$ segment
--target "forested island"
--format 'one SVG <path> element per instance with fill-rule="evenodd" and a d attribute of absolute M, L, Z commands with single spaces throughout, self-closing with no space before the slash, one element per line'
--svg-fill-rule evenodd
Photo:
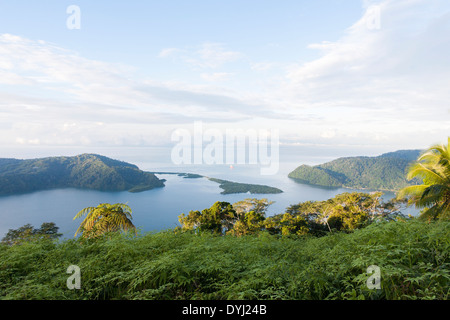
<path fill-rule="evenodd" d="M 277 188 L 264 185 L 249 184 L 241 183 L 234 182 L 221 179 L 213 178 L 208 178 L 209 180 L 220 184 L 219 186 L 224 190 L 220 193 L 223 194 L 247 193 L 254 194 L 276 194 L 284 192 Z"/>
<path fill-rule="evenodd" d="M 417 178 L 410 181 L 406 180 L 406 172 L 409 165 L 420 156 L 421 150 L 401 150 L 394 152 L 386 153 L 376 157 L 347 157 L 341 158 L 316 166 L 301 165 L 288 175 L 291 178 L 302 183 L 327 187 L 344 187 L 358 189 L 368 189 L 377 190 L 396 191 L 409 185 L 416 184 L 420 182 Z"/>
<path fill-rule="evenodd" d="M 20 159 L 0 159 L 0 195 L 7 195 L 31 192 L 43 190 L 62 188 L 75 188 L 105 191 L 123 191 L 138 192 L 155 188 L 164 187 L 164 181 L 157 178 L 154 174 L 140 170 L 137 166 L 96 154 L 83 154 L 70 157 L 51 157 L 36 159 L 18 160 Z"/>
<path fill-rule="evenodd" d="M 280 189 L 263 185 L 248 184 L 207 177 L 201 175 L 190 173 L 156 172 L 148 172 L 140 170 L 136 165 L 95 154 L 83 154 L 70 157 L 51 157 L 25 160 L 0 158 L 0 195 L 12 195 L 44 190 L 63 188 L 74 188 L 104 191 L 120 191 L 139 192 L 164 187 L 165 180 L 157 178 L 157 174 L 176 174 L 185 178 L 206 178 L 219 184 L 223 194 L 241 193 L 262 194 L 282 193 Z"/>
<path fill-rule="evenodd" d="M 192 179 L 205 178 L 213 182 L 219 183 L 219 187 L 223 190 L 220 194 L 235 194 L 239 193 L 260 194 L 276 194 L 284 192 L 277 188 L 264 185 L 252 184 L 234 182 L 222 179 L 219 179 L 191 173 L 185 173 L 163 172 L 151 172 L 157 174 L 175 174 L 182 177 L 186 179 Z"/>

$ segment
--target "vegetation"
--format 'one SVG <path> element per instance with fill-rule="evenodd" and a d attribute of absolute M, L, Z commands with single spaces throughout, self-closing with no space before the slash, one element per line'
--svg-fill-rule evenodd
<path fill-rule="evenodd" d="M 93 154 L 85 154 L 72 157 L 52 157 L 48 158 L 24 160 L 10 159 L 0 159 L 0 195 L 5 195 L 30 192 L 56 188 L 79 188 L 106 191 L 131 191 L 136 192 L 164 186 L 163 181 L 159 180 L 154 174 L 146 172 L 140 170 L 134 165 Z"/>
<path fill-rule="evenodd" d="M 438 218 L 447 220 L 450 216 L 450 138 L 449 136 L 447 145 L 436 145 L 431 147 L 422 154 L 409 168 L 408 175 L 408 179 L 419 177 L 423 179 L 423 184 L 406 187 L 399 192 L 398 198 L 402 198 L 409 197 L 409 204 L 413 204 L 418 208 L 423 209 L 421 217 L 429 220 Z"/>
<path fill-rule="evenodd" d="M 81 238 L 57 242 L 43 239 L 18 246 L 0 246 L 0 296 L 4 299 L 197 299 L 211 300 L 228 299 L 283 299 L 287 300 L 360 299 L 448 299 L 450 282 L 449 265 L 450 239 L 449 235 L 450 225 L 448 221 L 426 223 L 416 219 L 375 223 L 350 233 L 333 233 L 323 237 L 301 236 L 276 236 L 265 232 L 237 237 L 230 235 L 220 236 L 205 232 L 200 233 L 167 231 L 134 236 L 124 233 L 115 233 L 87 241 Z M 65 284 L 69 275 L 65 272 L 70 265 L 78 265 L 81 271 L 81 290 L 69 290 Z M 381 269 L 381 290 L 369 289 L 366 284 L 368 278 L 367 267 L 374 264 Z"/>
<path fill-rule="evenodd" d="M 263 185 L 239 183 L 221 179 L 207 177 L 199 174 L 187 173 L 161 172 L 152 172 L 155 174 L 175 174 L 182 177 L 186 179 L 191 179 L 206 178 L 213 182 L 219 183 L 222 190 L 221 194 L 234 194 L 239 193 L 262 194 L 273 194 L 282 193 L 283 191 L 277 188 Z"/>
<path fill-rule="evenodd" d="M 220 184 L 220 188 L 224 190 L 220 193 L 223 194 L 247 193 L 254 194 L 276 194 L 284 192 L 278 188 L 262 185 L 250 184 L 242 183 L 238 183 L 220 179 L 212 178 L 208 178 L 209 180 Z"/>
<path fill-rule="evenodd" d="M 2 243 L 9 246 L 20 244 L 31 241 L 36 241 L 42 239 L 56 239 L 62 236 L 62 234 L 58 232 L 59 228 L 52 222 L 48 223 L 42 223 L 41 227 L 37 229 L 32 226 L 31 224 L 27 224 L 17 229 L 10 229 L 2 240 Z"/>
<path fill-rule="evenodd" d="M 207 231 L 217 234 L 246 235 L 266 231 L 274 235 L 311 235 L 320 236 L 339 231 L 350 232 L 366 226 L 375 221 L 387 221 L 408 218 L 400 213 L 401 202 L 395 200 L 384 203 L 380 201 L 382 192 L 368 194 L 364 193 L 344 193 L 326 201 L 309 201 L 288 207 L 285 213 L 276 215 L 266 218 L 266 210 L 272 203 L 265 199 L 247 199 L 232 205 L 226 202 L 217 202 L 211 208 L 200 211 L 190 211 L 188 215 L 182 214 L 179 218 L 182 231 L 202 232 Z"/>
<path fill-rule="evenodd" d="M 89 207 L 82 210 L 74 217 L 74 220 L 86 216 L 84 220 L 83 220 L 75 234 L 75 236 L 80 233 L 86 238 L 97 237 L 104 234 L 119 231 L 135 230 L 135 227 L 131 221 L 132 217 L 132 212 L 130 207 L 125 204 L 118 203 L 113 205 L 109 204 L 101 204 L 96 207 Z"/>
<path fill-rule="evenodd" d="M 402 150 L 381 155 L 377 157 L 350 157 L 337 159 L 327 163 L 316 166 L 311 166 L 303 165 L 297 168 L 289 174 L 289 177 L 302 183 L 328 187 L 344 187 L 360 189 L 385 190 L 398 190 L 407 186 L 413 183 L 420 183 L 418 179 L 410 182 L 406 179 L 406 171 L 410 163 L 417 158 L 420 153 L 420 150 Z"/>

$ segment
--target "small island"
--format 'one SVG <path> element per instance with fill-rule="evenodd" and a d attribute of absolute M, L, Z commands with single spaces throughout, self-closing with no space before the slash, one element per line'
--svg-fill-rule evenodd
<path fill-rule="evenodd" d="M 238 183 L 220 179 L 212 178 L 208 178 L 209 180 L 220 184 L 219 186 L 224 190 L 220 193 L 222 194 L 250 193 L 251 194 L 278 194 L 284 192 L 277 188 L 264 185 Z"/>
<path fill-rule="evenodd" d="M 277 188 L 264 185 L 252 184 L 234 182 L 226 180 L 214 178 L 209 177 L 198 174 L 190 173 L 162 172 L 151 172 L 154 174 L 172 174 L 180 176 L 186 179 L 192 179 L 205 178 L 213 182 L 219 183 L 219 187 L 223 190 L 220 194 L 236 194 L 240 193 L 259 194 L 276 194 L 283 193 L 283 191 Z"/>

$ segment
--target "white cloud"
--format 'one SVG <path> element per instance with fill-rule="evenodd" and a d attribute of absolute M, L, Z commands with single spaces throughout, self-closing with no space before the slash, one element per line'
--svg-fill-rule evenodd
<path fill-rule="evenodd" d="M 282 93 L 292 108 L 297 108 L 299 113 L 307 110 L 331 120 L 327 125 L 319 123 L 315 130 L 327 130 L 330 125 L 349 137 L 348 141 L 366 138 L 368 142 L 414 140 L 423 142 L 439 135 L 444 140 L 450 129 L 450 119 L 447 111 L 450 98 L 450 28 L 450 3 L 443 1 L 434 1 L 432 6 L 429 1 L 421 0 L 409 1 L 388 0 L 368 3 L 368 8 L 376 3 L 380 10 L 380 29 L 368 28 L 367 13 L 350 27 L 342 38 L 334 42 L 321 42 L 309 45 L 309 49 L 318 49 L 323 54 L 318 59 L 290 68 Z"/>
<path fill-rule="evenodd" d="M 159 57 L 163 58 L 172 57 L 176 57 L 185 63 L 196 67 L 210 69 L 216 69 L 228 63 L 236 61 L 243 57 L 243 54 L 236 51 L 232 51 L 226 48 L 223 44 L 217 43 L 205 43 L 199 46 L 184 48 L 167 48 L 160 51 Z"/>
<path fill-rule="evenodd" d="M 226 80 L 230 78 L 233 74 L 234 73 L 222 72 L 216 72 L 214 73 L 202 73 L 201 76 L 204 80 L 211 82 L 217 82 Z"/>
<path fill-rule="evenodd" d="M 71 144 L 69 145 L 137 143 L 160 144 L 170 142 L 170 133 L 165 134 L 167 139 L 162 142 L 157 140 L 158 133 L 178 126 L 182 123 L 192 123 L 197 120 L 213 122 L 225 122 L 236 121 L 248 118 L 258 110 L 268 112 L 259 108 L 257 99 L 247 97 L 236 91 L 212 86 L 181 83 L 168 83 L 140 78 L 135 75 L 132 68 L 84 58 L 75 53 L 43 41 L 36 41 L 4 33 L 0 38 L 0 77 L 0 83 L 11 85 L 7 88 L 0 88 L 0 114 L 11 126 L 0 126 L 0 144 L 34 144 L 49 145 Z M 209 65 L 217 65 L 232 60 L 234 55 L 217 47 L 217 55 L 213 55 L 213 50 L 201 51 L 200 60 Z M 231 73 L 213 72 L 202 75 L 209 81 L 225 80 Z M 163 55 L 169 55 L 168 50 Z"/>
<path fill-rule="evenodd" d="M 161 50 L 158 56 L 158 57 L 163 58 L 165 58 L 175 54 L 178 52 L 181 52 L 181 50 L 176 48 L 166 48 L 162 50 Z"/>
<path fill-rule="evenodd" d="M 212 68 L 216 68 L 222 66 L 223 64 L 235 61 L 242 57 L 241 53 L 225 49 L 223 45 L 216 43 L 207 43 L 202 45 L 202 46 L 197 52 L 199 58 L 190 61 L 194 64 L 203 67 Z"/>
<path fill-rule="evenodd" d="M 443 140 L 450 130 L 450 116 L 448 104 L 450 100 L 450 2 L 443 0 L 435 0 L 431 6 L 429 0 L 385 0 L 364 2 L 366 10 L 375 5 L 379 10 L 379 28 L 373 28 L 373 11 L 369 11 L 347 29 L 342 38 L 332 42 L 320 39 L 308 46 L 305 50 L 320 50 L 320 58 L 305 63 L 293 64 L 267 60 L 259 62 L 221 43 L 207 43 L 197 46 L 162 49 L 157 56 L 171 63 L 181 62 L 192 77 L 180 83 L 137 78 L 132 68 L 92 60 L 46 42 L 31 40 L 8 34 L 0 35 L 0 83 L 8 86 L 0 90 L 0 119 L 7 119 L 7 125 L 0 126 L 0 143 L 18 143 L 29 144 L 38 139 L 41 145 L 52 144 L 159 144 L 163 141 L 170 141 L 171 129 L 199 120 L 238 127 L 251 121 L 253 126 L 279 128 L 282 140 L 292 143 L 355 144 L 401 145 L 422 144 L 427 147 L 429 140 L 438 141 Z M 246 82 L 251 84 L 252 91 L 239 87 Z M 239 73 L 239 81 L 224 81 Z M 195 83 L 200 77 L 207 82 Z"/>

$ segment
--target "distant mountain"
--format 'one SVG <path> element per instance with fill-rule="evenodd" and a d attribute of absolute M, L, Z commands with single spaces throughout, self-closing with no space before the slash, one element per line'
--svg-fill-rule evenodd
<path fill-rule="evenodd" d="M 421 150 L 400 150 L 394 152 L 386 153 L 376 157 L 351 157 L 341 158 L 316 166 L 301 165 L 289 174 L 289 177 L 299 182 L 314 185 L 330 187 L 345 187 L 359 189 L 388 190 L 395 191 L 412 184 L 418 183 L 417 179 L 409 182 L 406 178 L 406 172 L 410 163 L 419 157 Z"/>
<path fill-rule="evenodd" d="M 78 188 L 105 191 L 123 191 L 138 192 L 164 186 L 164 181 L 157 178 L 154 174 L 142 171 L 136 166 L 128 163 L 108 158 L 104 156 L 93 154 L 83 154 L 72 157 L 51 157 L 45 158 L 24 160 L 14 159 L 0 159 L 0 195 L 6 195 L 31 192 L 41 190 L 60 188 Z"/>
<path fill-rule="evenodd" d="M 391 152 L 380 155 L 378 158 L 393 158 L 402 159 L 410 161 L 415 161 L 420 155 L 422 151 L 423 150 L 399 150 L 397 151 Z"/>

